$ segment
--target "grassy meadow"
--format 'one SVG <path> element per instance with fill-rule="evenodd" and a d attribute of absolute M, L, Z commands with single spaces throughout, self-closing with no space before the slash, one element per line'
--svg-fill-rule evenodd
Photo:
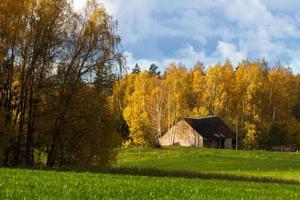
<path fill-rule="evenodd" d="M 242 151 L 213 149 L 191 148 L 175 147 L 177 148 L 147 149 L 138 148 L 134 149 L 123 149 L 119 151 L 116 167 L 145 168 L 167 170 L 171 170 L 199 172 L 215 173 L 239 175 L 243 176 L 266 177 L 294 180 L 300 181 L 300 153 L 266 152 L 268 151 Z"/>
<path fill-rule="evenodd" d="M 186 178 L 171 176 L 157 176 L 151 172 L 151 170 L 166 171 L 178 174 L 185 172 L 224 174 L 247 177 L 266 177 L 276 178 L 280 180 L 289 180 L 300 181 L 300 155 L 296 153 L 287 153 L 256 151 L 243 151 L 188 148 L 175 147 L 177 148 L 148 149 L 150 148 L 123 149 L 119 150 L 117 162 L 112 169 L 95 171 L 62 171 L 0 168 L 0 199 L 121 199 L 240 199 L 300 199 L 300 184 L 283 182 L 267 182 L 230 180 L 226 178 L 209 179 L 195 178 Z M 150 172 L 145 176 L 136 174 L 125 170 L 123 174 L 118 171 L 122 172 L 122 169 L 138 169 L 144 172 Z"/>
<path fill-rule="evenodd" d="M 186 199 L 300 199 L 300 185 L 266 183 L 246 182 L 217 180 L 207 180 L 179 178 L 165 178 L 137 176 L 104 174 L 100 173 L 87 173 L 46 171 L 18 169 L 0 169 L 0 199 L 94 199 Z"/>

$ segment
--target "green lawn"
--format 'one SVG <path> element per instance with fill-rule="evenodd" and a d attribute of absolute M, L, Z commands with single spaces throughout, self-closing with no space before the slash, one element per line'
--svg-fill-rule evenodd
<path fill-rule="evenodd" d="M 300 185 L 246 182 L 213 180 L 190 179 L 180 178 L 162 178 L 138 176 L 118 175 L 113 175 L 97 173 L 87 173 L 65 172 L 46 171 L 11 169 L 0 169 L 0 199 L 94 199 L 186 199 L 300 199 Z"/>
<path fill-rule="evenodd" d="M 38 170 L 10 169 L 0 168 L 0 199 L 119 199 L 229 199 L 300 199 L 300 184 L 273 183 L 267 183 L 244 181 L 222 180 L 207 180 L 196 178 L 161 177 L 139 176 L 84 172 L 63 172 Z M 259 151 L 245 151 L 223 150 L 191 148 L 178 148 L 148 149 L 124 149 L 120 150 L 118 156 L 118 161 L 114 166 L 118 174 L 119 169 L 125 168 L 129 169 L 129 173 L 134 172 L 131 168 L 137 168 L 147 172 L 152 173 L 149 169 L 156 170 L 169 171 L 173 174 L 179 174 L 183 172 L 206 172 L 216 174 L 225 174 L 261 177 L 265 176 L 282 179 L 288 179 L 300 181 L 300 155 L 296 153 L 282 153 Z M 113 173 L 113 169 L 105 171 Z"/>
<path fill-rule="evenodd" d="M 174 170 L 200 172 L 219 173 L 249 176 L 257 176 L 259 177 L 264 176 L 276 178 L 296 180 L 300 181 L 300 153 L 285 153 L 277 152 L 255 151 L 242 151 L 210 149 L 174 147 L 176 148 L 150 149 L 151 148 L 143 149 L 139 148 L 133 149 L 123 149 L 119 151 L 116 167 L 126 167 L 149 168 L 167 170 Z"/>

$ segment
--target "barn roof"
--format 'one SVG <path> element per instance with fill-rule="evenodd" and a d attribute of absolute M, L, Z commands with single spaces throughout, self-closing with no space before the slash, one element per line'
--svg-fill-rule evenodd
<path fill-rule="evenodd" d="M 203 137 L 207 139 L 210 139 L 217 140 L 221 138 L 233 138 L 235 137 L 235 133 L 223 122 L 223 120 L 216 116 L 208 116 L 210 117 L 194 118 L 187 117 L 183 119 L 191 126 L 191 127 Z"/>

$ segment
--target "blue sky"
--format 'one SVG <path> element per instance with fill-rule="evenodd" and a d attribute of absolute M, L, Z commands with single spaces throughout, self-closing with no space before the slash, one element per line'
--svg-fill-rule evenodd
<path fill-rule="evenodd" d="M 191 68 L 197 61 L 201 61 L 207 66 L 222 62 L 228 57 L 235 66 L 240 61 L 245 58 L 252 60 L 263 58 L 267 59 L 272 66 L 280 60 L 282 64 L 292 67 L 294 72 L 300 72 L 300 0 L 183 0 L 98 0 L 103 3 L 107 10 L 113 17 L 119 21 L 119 33 L 122 39 L 122 49 L 127 58 L 127 65 L 130 67 L 137 63 L 144 69 L 148 68 L 151 63 L 155 63 L 162 69 L 171 62 L 181 63 Z M 75 4 L 76 8 L 80 8 L 85 0 L 75 0 Z"/>

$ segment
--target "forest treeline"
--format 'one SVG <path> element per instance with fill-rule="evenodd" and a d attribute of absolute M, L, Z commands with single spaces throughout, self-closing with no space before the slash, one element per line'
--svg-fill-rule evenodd
<path fill-rule="evenodd" d="M 106 12 L 103 6 L 99 5 L 93 1 L 89 1 L 85 9 L 80 12 L 75 12 L 72 6 L 72 0 L 0 0 L 0 157 L 5 166 L 31 166 L 35 164 L 43 164 L 50 167 L 66 165 L 87 166 L 99 166 L 108 165 L 114 161 L 114 148 L 118 145 L 120 140 L 114 128 L 113 111 L 109 103 L 109 97 L 112 92 L 113 82 L 121 72 L 123 59 L 118 50 L 120 39 L 116 33 L 117 23 Z"/>
<path fill-rule="evenodd" d="M 300 75 L 294 75 L 290 68 L 283 67 L 279 64 L 271 68 L 265 60 L 253 62 L 244 59 L 235 69 L 228 59 L 222 64 L 217 64 L 206 68 L 199 61 L 191 70 L 179 65 L 171 64 L 165 69 L 162 75 L 157 71 L 157 66 L 153 65 L 148 70 L 142 72 L 138 64 L 133 68 L 132 73 L 121 80 L 114 86 L 114 98 L 115 108 L 119 114 L 117 118 L 119 129 L 125 139 L 124 146 L 152 146 L 157 144 L 160 137 L 172 126 L 184 117 L 202 117 L 212 115 L 216 115 L 224 119 L 231 128 L 238 133 L 238 148 L 243 149 L 268 149 L 274 146 L 283 145 L 300 145 Z"/>

